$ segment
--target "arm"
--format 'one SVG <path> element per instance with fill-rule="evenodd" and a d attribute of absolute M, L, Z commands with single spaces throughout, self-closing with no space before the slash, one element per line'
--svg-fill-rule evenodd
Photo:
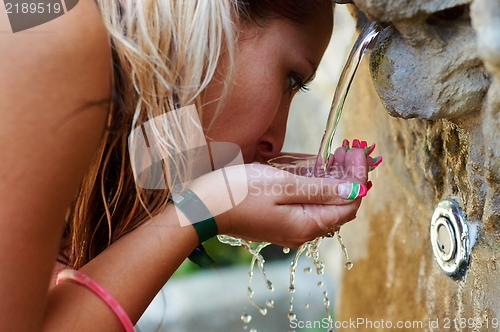
<path fill-rule="evenodd" d="M 57 253 L 67 208 L 72 199 L 97 147 L 104 128 L 108 104 L 86 107 L 88 103 L 109 99 L 110 56 L 107 35 L 100 21 L 98 10 L 92 0 L 80 0 L 79 4 L 66 15 L 30 30 L 14 34 L 6 33 L 0 35 L 0 169 L 0 272 L 0 310 L 2 329 L 16 331 L 38 331 L 42 324 L 49 280 Z M 0 11 L 0 30 L 10 31 L 6 11 Z"/>

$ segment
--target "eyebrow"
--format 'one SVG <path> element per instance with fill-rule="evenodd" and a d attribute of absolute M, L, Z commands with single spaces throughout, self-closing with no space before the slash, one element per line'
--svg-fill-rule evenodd
<path fill-rule="evenodd" d="M 317 64 L 307 57 L 304 57 L 304 58 L 309 64 L 313 70 L 311 76 L 303 83 L 307 84 L 314 80 L 316 76 L 316 73 L 318 68 Z"/>

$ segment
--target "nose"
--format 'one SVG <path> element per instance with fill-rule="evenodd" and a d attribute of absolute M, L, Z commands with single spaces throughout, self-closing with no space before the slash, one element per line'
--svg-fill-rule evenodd
<path fill-rule="evenodd" d="M 283 146 L 286 132 L 286 125 L 288 117 L 291 99 L 287 100 L 283 100 L 271 124 L 262 136 L 257 143 L 256 156 L 256 161 L 260 162 L 264 162 L 277 156 L 280 152 Z"/>

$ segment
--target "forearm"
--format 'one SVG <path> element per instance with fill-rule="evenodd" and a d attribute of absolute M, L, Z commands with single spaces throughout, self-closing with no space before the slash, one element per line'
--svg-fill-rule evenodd
<path fill-rule="evenodd" d="M 150 221 L 133 231 L 116 242 L 80 270 L 98 283 L 112 295 L 121 305 L 135 324 L 156 294 L 197 244 L 198 238 L 194 228 L 190 226 L 180 227 L 174 206 L 170 203 L 165 211 Z M 45 331 L 66 331 L 70 330 L 87 331 L 103 330 L 104 326 L 109 327 L 109 331 L 123 331 L 123 328 L 114 314 L 103 301 L 88 289 L 72 281 L 66 281 L 49 290 L 49 298 L 45 318 Z"/>

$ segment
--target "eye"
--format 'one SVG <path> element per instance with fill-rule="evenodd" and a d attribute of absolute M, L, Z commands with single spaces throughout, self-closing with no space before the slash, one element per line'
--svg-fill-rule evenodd
<path fill-rule="evenodd" d="M 288 90 L 291 94 L 292 93 L 299 91 L 308 91 L 309 89 L 306 84 L 303 76 L 300 74 L 296 72 L 291 72 L 288 76 Z"/>

